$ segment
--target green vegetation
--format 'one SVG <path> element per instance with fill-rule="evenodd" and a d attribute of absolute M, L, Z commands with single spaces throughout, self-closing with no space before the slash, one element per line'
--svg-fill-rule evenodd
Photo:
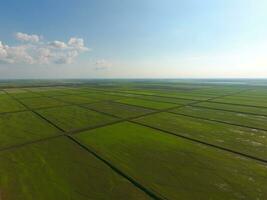
<path fill-rule="evenodd" d="M 224 124 L 183 116 L 173 114 L 169 113 L 159 113 L 139 118 L 134 121 L 176 134 L 180 135 L 219 146 L 227 148 L 240 152 L 267 160 L 267 132 L 254 129 L 245 128 Z"/>
<path fill-rule="evenodd" d="M 12 91 L 14 92 L 9 93 L 10 95 L 18 99 L 29 98 L 41 97 L 40 96 L 40 95 L 36 93 L 26 91 L 16 92 Z"/>
<path fill-rule="evenodd" d="M 177 104 L 184 105 L 189 104 L 195 102 L 194 100 L 181 99 L 177 98 L 160 97 L 158 96 L 142 96 L 141 98 L 153 101 L 153 100 L 156 101 L 160 101 L 164 102 Z"/>
<path fill-rule="evenodd" d="M 62 129 L 66 131 L 71 131 L 80 129 L 84 128 L 93 127 L 110 123 L 115 121 L 118 119 L 90 110 L 77 106 L 64 106 L 66 107 L 62 107 L 46 109 L 38 110 L 37 112 L 50 121 L 58 126 Z"/>
<path fill-rule="evenodd" d="M 114 199 L 118 200 L 167 199 L 205 200 L 210 199 L 267 200 L 267 96 L 267 81 L 252 81 L 244 80 L 246 84 L 240 84 L 241 80 L 231 80 L 229 84 L 223 80 L 126 80 L 44 80 L 40 81 L 32 80 L 5 81 L 0 83 L 0 200 L 61 200 Z"/>
<path fill-rule="evenodd" d="M 99 92 L 97 93 L 94 91 L 90 92 L 89 90 L 89 92 L 81 94 L 81 96 L 86 97 L 90 99 L 95 99 L 104 101 L 102 100 L 112 100 L 121 99 L 122 97 L 115 95 L 110 95 Z"/>
<path fill-rule="evenodd" d="M 211 101 L 223 103 L 227 103 L 239 105 L 257 106 L 260 107 L 267 107 L 267 101 L 266 97 L 249 96 L 243 97 L 245 96 L 226 96 L 228 97 L 220 98 Z"/>
<path fill-rule="evenodd" d="M 14 97 L 19 99 L 22 98 L 30 98 L 39 97 L 40 95 L 36 93 L 34 93 L 30 91 L 29 91 L 25 88 L 10 88 L 3 90 L 10 95 Z"/>
<path fill-rule="evenodd" d="M 44 96 L 49 96 L 47 97 L 56 96 L 68 95 L 63 91 L 65 90 L 47 90 L 43 91 L 35 92 L 39 94 L 37 95 Z"/>
<path fill-rule="evenodd" d="M 176 104 L 167 103 L 163 102 L 152 101 L 134 98 L 126 98 L 128 99 L 124 99 L 116 100 L 116 102 L 132 105 L 137 106 L 148 108 L 155 109 L 166 109 L 171 108 L 177 106 Z"/>
<path fill-rule="evenodd" d="M 62 96 L 58 96 L 52 97 L 60 101 L 67 102 L 65 103 L 78 104 L 85 104 L 99 101 L 98 99 L 92 98 L 76 95 L 66 95 Z"/>
<path fill-rule="evenodd" d="M 3 94 L 4 95 L 0 95 L 0 113 L 11 112 L 19 111 L 24 110 L 25 110 L 25 107 L 21 104 L 7 95 Z"/>
<path fill-rule="evenodd" d="M 204 103 L 199 103 L 193 106 L 197 106 L 206 108 L 210 108 L 229 111 L 241 112 L 259 115 L 266 115 L 267 117 L 267 108 L 262 108 L 250 106 L 235 105 L 219 103 L 211 102 L 202 102 Z"/>
<path fill-rule="evenodd" d="M 126 104 L 122 104 L 114 102 L 101 102 L 99 103 L 98 103 L 86 105 L 84 106 L 87 107 L 97 111 L 103 112 L 108 114 L 113 115 L 120 118 L 128 118 L 135 117 L 149 113 L 153 112 L 153 110 L 150 110 L 148 109 L 135 106 L 128 105 Z"/>
<path fill-rule="evenodd" d="M 202 108 L 189 106 L 185 106 L 187 107 L 184 107 L 172 110 L 172 112 L 180 114 L 188 115 L 190 116 L 219 121 L 238 125 L 242 126 L 246 126 L 258 129 L 263 129 L 267 130 L 267 117 L 265 116 L 247 114 L 235 112 L 224 111 L 220 110 L 220 111 L 207 108 Z"/>
<path fill-rule="evenodd" d="M 15 145 L 22 144 L 28 142 L 37 140 L 51 136 L 56 135 L 60 132 L 58 130 L 41 118 L 33 113 L 28 111 L 25 112 L 21 112 L 9 114 L 1 114 L 0 117 L 0 149 L 6 148 Z"/>
<path fill-rule="evenodd" d="M 150 199 L 145 194 L 125 179 L 116 173 L 102 162 L 71 141 L 65 138 L 59 138 L 19 148 L 6 152 L 0 152 L 0 173 L 1 199 L 8 200 L 61 200 L 66 199 L 85 200 L 89 199 L 100 200 L 119 200 L 117 199 L 141 200 Z"/>
<path fill-rule="evenodd" d="M 74 136 L 80 141 L 110 161 L 119 168 L 151 190 L 168 199 L 201 199 L 206 200 L 208 193 L 209 199 L 260 199 L 267 196 L 267 185 L 265 184 L 267 180 L 267 168 L 259 163 L 246 159 L 235 156 L 232 154 L 192 142 L 155 130 L 126 122 L 89 131 Z"/>
<path fill-rule="evenodd" d="M 193 94 L 192 95 L 191 90 L 187 90 L 177 91 L 171 90 L 169 91 L 165 89 L 163 90 L 155 90 L 149 91 L 145 90 L 124 90 L 123 92 L 135 94 L 144 95 L 153 95 L 163 97 L 171 97 L 184 99 L 193 100 L 206 100 L 213 96 L 214 95 Z"/>
<path fill-rule="evenodd" d="M 40 97 L 38 98 L 31 98 L 21 99 L 20 101 L 27 106 L 32 109 L 44 108 L 48 107 L 61 106 L 66 105 L 68 104 L 49 97 Z"/>

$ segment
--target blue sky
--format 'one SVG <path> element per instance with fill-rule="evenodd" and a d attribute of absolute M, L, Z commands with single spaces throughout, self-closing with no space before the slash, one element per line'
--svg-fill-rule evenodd
<path fill-rule="evenodd" d="M 0 23 L 0 78 L 208 78 L 237 77 L 244 78 L 267 77 L 267 61 L 266 57 L 267 47 L 267 2 L 263 0 L 182 0 L 92 0 L 47 0 L 43 1 L 29 0 L 10 0 L 1 2 Z"/>

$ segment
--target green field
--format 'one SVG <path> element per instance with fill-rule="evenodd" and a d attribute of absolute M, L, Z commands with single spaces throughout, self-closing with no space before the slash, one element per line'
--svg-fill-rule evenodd
<path fill-rule="evenodd" d="M 209 193 L 209 199 L 235 199 L 239 198 L 250 199 L 256 199 L 267 195 L 267 187 L 266 182 L 267 168 L 250 160 L 239 158 L 229 153 L 224 152 L 198 144 L 193 143 L 146 127 L 125 122 L 125 123 L 118 124 L 81 133 L 75 137 L 84 144 L 115 164 L 121 169 L 144 185 L 167 199 L 207 199 L 206 194 Z M 257 187 L 258 191 L 253 190 Z M 253 169 L 254 173 L 251 173 Z"/>
<path fill-rule="evenodd" d="M 0 113 L 11 112 L 23 110 L 25 110 L 25 108 L 22 104 L 8 96 L 4 94 L 2 95 L 0 95 Z"/>
<path fill-rule="evenodd" d="M 126 99 L 116 100 L 116 102 L 122 103 L 130 105 L 138 106 L 153 109 L 166 109 L 174 107 L 178 106 L 177 105 L 169 103 L 161 102 L 146 100 L 135 98 L 128 98 Z"/>
<path fill-rule="evenodd" d="M 85 104 L 95 102 L 99 101 L 97 100 L 99 99 L 91 98 L 90 96 L 90 98 L 82 96 L 76 95 L 65 95 L 61 96 L 54 96 L 53 98 L 60 101 L 67 103 L 76 104 Z"/>
<path fill-rule="evenodd" d="M 60 101 L 57 100 L 52 98 L 46 97 L 37 97 L 35 98 L 31 98 L 21 99 L 20 102 L 21 102 L 25 105 L 31 109 L 36 109 L 50 107 L 55 107 L 60 106 L 67 105 L 67 103 Z"/>
<path fill-rule="evenodd" d="M 181 116 L 169 113 L 161 113 L 159 114 L 151 115 L 133 120 L 139 123 L 146 125 L 165 131 L 171 132 L 171 133 L 198 140 L 219 146 L 231 149 L 242 153 L 246 153 L 252 156 L 255 156 L 267 160 L 267 132 L 259 130 L 246 128 L 224 124 L 214 122 L 210 121 L 193 118 L 185 116 Z"/>
<path fill-rule="evenodd" d="M 220 98 L 213 100 L 215 102 L 225 103 L 237 105 L 245 105 L 249 106 L 262 107 L 267 108 L 267 101 L 266 97 L 248 96 L 243 97 L 245 96 L 237 95 L 239 96 L 231 96 Z"/>
<path fill-rule="evenodd" d="M 267 108 L 264 108 L 249 106 L 235 105 L 219 103 L 209 102 L 202 102 L 204 103 L 199 103 L 195 105 L 195 106 L 207 108 L 211 108 L 220 110 L 231 111 L 242 113 L 245 113 L 259 115 L 267 116 Z"/>
<path fill-rule="evenodd" d="M 185 106 L 187 107 L 184 107 L 172 110 L 172 112 L 189 116 L 206 119 L 219 121 L 220 122 L 225 122 L 227 123 L 234 124 L 242 126 L 247 126 L 253 128 L 267 130 L 267 117 L 265 116 L 254 115 L 248 114 L 225 111 L 220 110 L 220 111 L 207 108 L 202 108 L 189 106 Z"/>
<path fill-rule="evenodd" d="M 0 200 L 91 200 L 140 200 L 144 199 L 167 200 L 224 200 L 228 199 L 239 200 L 267 200 L 267 84 L 263 80 L 240 83 L 240 80 L 227 82 L 223 81 L 205 80 L 121 80 L 46 80 L 42 81 L 32 80 L 10 81 L 0 82 Z"/>
<path fill-rule="evenodd" d="M 80 129 L 85 128 L 97 126 L 109 123 L 117 120 L 117 119 L 88 109 L 77 106 L 66 106 L 64 107 L 54 108 L 39 110 L 37 112 L 57 126 L 66 131 L 71 131 Z"/>
<path fill-rule="evenodd" d="M 1 199 L 49 200 L 70 199 L 80 200 L 93 199 L 100 200 L 107 199 L 122 199 L 126 198 L 131 200 L 138 199 L 142 200 L 149 199 L 145 194 L 125 179 L 117 174 L 94 156 L 75 144 L 71 141 L 65 138 L 58 138 L 24 147 L 7 152 L 0 152 L 0 173 Z"/>
<path fill-rule="evenodd" d="M 133 106 L 125 104 L 121 104 L 116 102 L 102 102 L 98 103 L 86 105 L 84 106 L 87 107 L 97 111 L 106 113 L 121 118 L 128 118 L 135 117 L 153 112 L 153 110 L 148 109 L 139 107 L 137 106 Z"/>
<path fill-rule="evenodd" d="M 58 130 L 41 118 L 33 113 L 29 111 L 25 111 L 27 112 L 23 112 L 8 114 L 4 114 L 0 115 L 0 148 L 6 148 L 15 145 L 22 144 L 26 142 L 34 141 L 40 139 L 45 138 L 49 136 L 53 136 L 60 132 Z"/>

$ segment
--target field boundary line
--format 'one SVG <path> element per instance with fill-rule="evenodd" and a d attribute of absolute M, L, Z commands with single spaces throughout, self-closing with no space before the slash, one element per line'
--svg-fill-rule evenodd
<path fill-rule="evenodd" d="M 190 140 L 195 142 L 200 143 L 204 145 L 207 145 L 211 147 L 216 148 L 230 152 L 234 154 L 238 154 L 240 156 L 263 162 L 266 164 L 267 162 L 267 160 L 266 160 L 253 156 L 237 151 L 223 147 L 219 146 L 209 143 L 199 140 L 184 136 L 173 133 L 172 132 L 161 129 L 151 126 L 140 123 L 133 121 L 132 120 L 144 117 L 155 114 L 163 113 L 164 112 L 171 113 L 176 115 L 180 115 L 177 113 L 173 113 L 168 111 L 168 110 L 172 110 L 174 108 L 167 108 L 169 109 L 159 110 L 155 110 L 155 112 L 148 113 L 134 117 L 131 117 L 123 119 L 111 114 L 107 114 L 113 117 L 116 117 L 122 120 L 112 123 L 103 125 L 104 126 L 96 127 L 99 128 L 115 124 L 123 122 L 130 122 L 135 123 L 140 125 L 149 127 L 150 128 L 174 135 L 175 136 L 183 137 L 185 139 Z M 82 131 L 74 131 L 77 132 L 73 134 L 78 134 Z M 227 124 L 230 125 L 234 126 L 238 126 L 240 125 L 231 124 Z M 203 119 L 199 119 L 205 121 L 211 121 L 209 120 Z M 182 107 L 190 106 L 188 104 L 183 106 Z M 84 131 L 89 130 L 93 130 L 91 129 L 88 129 L 84 130 Z M 107 113 L 101 112 L 100 113 L 106 114 Z M 219 122 L 215 121 L 217 123 L 221 123 L 223 122 Z M 93 110 L 93 111 L 98 112 L 97 110 Z M 251 128 L 249 127 L 243 127 L 246 128 Z M 186 117 L 190 117 L 192 116 L 188 116 Z M 193 105 L 195 103 L 194 101 Z M 180 106 L 177 107 L 180 108 Z M 252 128 L 255 129 L 257 128 Z"/>
<path fill-rule="evenodd" d="M 259 108 L 263 108 L 267 109 L 267 106 L 259 106 L 253 105 L 241 104 L 235 103 L 225 102 L 221 102 L 209 100 L 206 102 L 216 103 L 220 104 L 224 104 L 236 106 L 250 107 Z"/>
<path fill-rule="evenodd" d="M 97 89 L 95 90 L 106 92 L 111 92 L 125 94 L 130 94 L 144 96 L 159 97 L 175 99 L 186 100 L 201 101 L 198 99 L 192 99 L 180 97 L 167 96 L 147 94 L 141 94 L 130 92 L 124 92 L 113 90 L 112 90 Z M 131 98 L 139 98 L 137 97 L 128 97 Z"/>
<path fill-rule="evenodd" d="M 253 90 L 251 89 L 247 89 L 241 90 L 237 92 L 227 94 L 223 95 L 215 96 L 208 98 L 208 97 L 205 99 L 194 99 L 178 97 L 157 95 L 143 94 L 134 93 L 130 92 L 122 92 L 114 90 L 109 90 L 99 89 L 95 89 L 97 90 L 106 92 L 110 92 L 110 91 L 112 92 L 126 94 L 131 94 L 143 96 L 161 97 L 165 98 L 178 99 L 183 100 L 200 101 L 207 101 L 212 100 L 218 98 L 222 98 L 228 96 L 233 96 L 237 94 L 242 93 L 249 90 Z M 134 98 L 139 98 L 137 97 L 131 97 Z M 204 97 L 203 95 L 202 97 Z M 130 96 L 129 98 L 131 98 Z M 151 101 L 153 101 L 152 99 Z"/>
<path fill-rule="evenodd" d="M 24 110 L 12 111 L 6 112 L 2 112 L 0 113 L 0 117 L 3 115 L 13 114 L 18 113 L 30 111 L 26 108 Z"/>
<path fill-rule="evenodd" d="M 119 169 L 109 161 L 100 156 L 99 153 L 97 153 L 93 150 L 87 146 L 83 144 L 82 143 L 71 136 L 69 135 L 65 135 L 76 144 L 100 160 L 113 170 L 115 172 L 133 184 L 133 185 L 141 190 L 149 196 L 157 200 L 167 200 L 167 198 L 162 196 L 161 194 L 158 194 L 154 191 L 147 188 L 138 182 L 136 180 Z"/>
<path fill-rule="evenodd" d="M 207 118 L 203 117 L 196 116 L 180 113 L 175 112 L 171 111 L 167 111 L 167 112 L 172 114 L 179 115 L 183 116 L 197 119 L 205 121 L 209 121 L 223 124 L 227 124 L 228 125 L 241 127 L 250 129 L 254 129 L 262 131 L 267 131 L 267 129 L 260 128 L 254 127 L 238 124 L 222 121 L 214 119 Z"/>
<path fill-rule="evenodd" d="M 237 151 L 223 147 L 219 146 L 206 142 L 196 139 L 185 136 L 180 134 L 176 134 L 176 133 L 159 128 L 155 127 L 145 124 L 135 121 L 129 121 L 129 122 L 143 126 L 160 131 L 161 132 L 167 133 L 167 134 L 182 138 L 188 140 L 192 141 L 193 142 L 202 144 L 207 146 L 212 147 L 216 149 L 219 149 L 224 151 L 229 152 L 233 154 L 236 154 L 243 157 L 258 161 L 265 164 L 263 165 L 266 165 L 267 164 L 267 160 L 263 159 L 250 155 Z"/>
<path fill-rule="evenodd" d="M 49 136 L 42 138 L 31 141 L 26 142 L 19 144 L 13 145 L 6 147 L 0 149 L 0 152 L 4 151 L 8 151 L 12 150 L 26 146 L 33 144 L 39 143 L 50 140 L 56 138 L 58 138 L 64 136 L 64 134 L 62 133 L 57 133 L 57 135 Z"/>
<path fill-rule="evenodd" d="M 33 109 L 28 107 L 30 106 L 25 107 L 25 104 L 23 104 L 26 109 L 26 110 L 21 111 L 23 110 L 8 112 L 0 113 L 0 115 L 3 114 L 13 113 L 26 111 L 37 110 L 42 110 L 47 109 L 60 107 L 69 106 L 73 105 L 80 106 L 103 102 L 107 102 L 107 101 L 119 103 L 127 105 L 134 106 L 147 109 L 160 111 L 158 110 L 160 109 L 155 109 L 142 106 L 133 105 L 120 102 L 116 102 L 116 100 L 127 98 L 127 97 L 117 95 L 119 96 L 117 97 L 121 97 L 121 98 L 114 100 L 101 100 L 99 99 L 98 101 L 85 103 L 73 103 L 61 100 L 56 98 L 58 96 L 49 96 L 41 95 L 37 97 L 17 98 L 13 96 L 6 91 L 2 89 L 2 90 L 0 88 L 0 91 L 2 91 L 9 96 L 17 101 L 21 104 L 22 104 L 21 100 L 28 99 L 32 99 L 44 97 L 50 98 L 54 100 L 56 100 L 60 102 L 66 103 L 66 105 L 51 106 L 47 107 L 33 108 Z M 192 102 L 187 104 L 183 104 L 168 102 L 164 102 L 162 103 L 167 103 L 183 107 L 183 106 L 187 106 L 204 102 L 211 102 L 213 101 L 209 101 L 216 98 L 220 98 L 224 96 L 226 96 L 224 95 L 222 96 L 216 96 L 216 97 L 204 100 L 199 100 L 187 99 L 185 100 L 190 100 L 194 102 Z M 29 90 L 26 89 L 28 88 L 22 88 L 22 89 L 34 94 L 37 93 Z M 158 102 L 163 102 L 161 101 L 157 101 L 145 99 L 143 100 Z M 130 98 L 141 99 L 143 98 L 135 97 L 128 97 Z M 175 109 L 177 107 L 175 106 L 171 108 Z M 61 96 L 68 96 L 66 95 L 58 95 Z M 94 89 L 94 90 L 99 91 L 98 89 Z M 76 94 L 76 95 L 81 96 L 80 94 Z M 172 97 L 165 97 L 168 98 L 174 98 Z M 67 94 L 70 95 L 75 95 L 73 94 Z M 213 102 L 214 103 L 218 103 L 220 102 Z M 84 93 L 85 94 L 89 93 L 88 92 Z M 104 90 L 99 90 L 102 91 L 106 91 Z M 228 97 L 230 95 L 228 94 L 227 94 Z M 44 86 L 42 87 L 46 87 L 48 86 Z M 240 106 L 244 106 L 246 105 L 242 105 Z M 225 103 L 220 103 L 222 104 L 224 104 Z M 240 92 L 239 90 L 238 94 Z M 107 95 L 109 94 L 104 94 Z"/>
<path fill-rule="evenodd" d="M 195 104 L 197 105 L 192 105 L 192 107 L 201 108 L 213 110 L 223 111 L 235 113 L 247 114 L 252 115 L 259 116 L 263 116 L 267 117 L 267 114 L 259 114 L 253 113 L 242 111 L 237 111 L 225 109 L 220 108 L 216 108 L 208 107 L 199 105 Z"/>
<path fill-rule="evenodd" d="M 168 199 L 164 197 L 159 197 L 163 195 L 159 194 L 155 194 L 155 192 L 148 189 L 141 184 L 133 178 L 129 176 L 109 162 L 93 151 L 89 149 L 89 148 L 82 144 L 70 135 L 72 132 L 70 131 L 69 133 L 49 120 L 44 117 L 35 111 L 28 109 L 55 127 L 62 132 L 61 134 L 53 137 L 48 137 L 41 139 L 37 141 L 37 140 L 31 142 L 20 144 L 16 146 L 9 147 L 2 150 L 1 151 L 9 150 L 24 146 L 31 144 L 35 144 L 43 141 L 47 141 L 54 138 L 64 136 L 76 143 L 79 146 L 96 157 L 98 160 L 102 161 L 105 165 L 109 166 L 112 170 L 130 182 L 136 187 L 141 190 L 149 196 L 154 199 L 159 200 L 168 200 Z M 14 97 L 13 97 L 16 101 L 20 102 L 19 100 Z M 118 123 L 122 120 L 118 120 L 118 121 L 114 123 Z M 28 107 L 22 103 L 27 109 Z M 81 132 L 80 130 L 76 130 L 77 132 Z M 102 126 L 106 126 L 106 123 L 105 125 Z"/>

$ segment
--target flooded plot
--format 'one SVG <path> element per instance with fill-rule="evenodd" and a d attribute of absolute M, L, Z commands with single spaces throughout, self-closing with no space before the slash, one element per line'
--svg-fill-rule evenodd
<path fill-rule="evenodd" d="M 97 126 L 102 125 L 116 121 L 117 119 L 91 110 L 77 106 L 65 106 L 67 107 L 62 107 L 54 108 L 39 110 L 37 112 L 50 121 L 58 126 L 65 131 L 71 131 L 80 129 L 84 128 L 93 127 Z"/>
<path fill-rule="evenodd" d="M 51 136 L 57 135 L 60 131 L 35 114 L 29 111 L 25 112 L 23 112 L 8 114 L 4 114 L 0 115 L 0 147 L 1 149 L 9 147 L 15 145 L 21 144 L 32 141 L 44 138 Z"/>
<path fill-rule="evenodd" d="M 136 106 L 127 105 L 114 102 L 100 102 L 102 103 L 97 103 L 93 104 L 85 105 L 85 107 L 91 108 L 94 110 L 102 112 L 113 115 L 120 118 L 128 118 L 135 117 L 149 113 L 154 112 L 154 110 L 143 108 Z"/>
<path fill-rule="evenodd" d="M 229 123 L 238 125 L 261 129 L 267 130 L 267 116 L 254 115 L 241 113 L 227 111 L 217 110 L 207 108 L 203 108 L 188 106 L 180 108 L 178 108 L 171 111 L 175 113 L 188 115 L 190 116 L 203 118 L 213 120 Z"/>
<path fill-rule="evenodd" d="M 36 144 L 33 144 L 8 151 L 0 152 L 0 172 L 1 198 L 11 200 L 28 199 L 37 200 L 60 200 L 67 199 L 84 200 L 89 199 L 100 200 L 107 199 L 116 200 L 120 199 L 139 200 L 145 200 L 150 198 L 146 194 L 137 188 L 124 178 L 105 165 L 104 163 L 71 141 L 65 138 L 58 138 Z"/>
<path fill-rule="evenodd" d="M 249 159 L 242 158 L 233 154 L 183 139 L 149 128 L 126 122 L 79 133 L 75 138 L 93 150 L 132 177 L 145 187 L 153 191 L 163 198 L 170 199 L 197 199 L 201 200 L 212 199 L 220 200 L 231 199 L 263 199 L 267 198 L 267 166 Z"/>
<path fill-rule="evenodd" d="M 262 159 L 267 160 L 267 132 L 254 129 L 245 128 L 204 120 L 168 113 L 159 113 L 139 118 L 133 121 L 153 127 L 186 137 L 194 139 L 229 149 L 252 156 Z"/>

